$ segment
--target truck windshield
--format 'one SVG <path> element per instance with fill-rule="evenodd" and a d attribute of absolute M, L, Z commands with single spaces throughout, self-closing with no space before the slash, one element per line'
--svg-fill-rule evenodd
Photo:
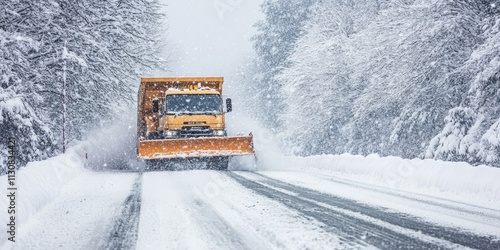
<path fill-rule="evenodd" d="M 167 95 L 166 100 L 166 113 L 169 114 L 221 114 L 222 112 L 221 98 L 220 95 L 214 94 L 178 94 L 174 95 Z"/>

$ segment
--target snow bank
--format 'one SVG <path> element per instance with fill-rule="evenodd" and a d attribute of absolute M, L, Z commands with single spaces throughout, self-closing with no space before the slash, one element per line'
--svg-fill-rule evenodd
<path fill-rule="evenodd" d="M 43 161 L 31 162 L 16 172 L 16 183 L 18 188 L 16 196 L 16 218 L 17 228 L 28 221 L 33 215 L 42 209 L 59 195 L 64 186 L 72 181 L 77 177 L 87 174 L 90 170 L 105 171 L 116 169 L 127 170 L 135 170 L 141 166 L 136 160 L 135 146 L 135 136 L 136 130 L 135 123 L 135 116 L 130 114 L 135 114 L 135 111 L 125 112 L 123 116 L 106 128 L 95 130 L 84 142 L 72 141 L 73 146 L 68 149 L 66 153 Z M 3 194 L 7 189 L 8 176 L 3 174 L 0 178 L 0 186 Z M 0 199 L 0 208 L 8 207 L 7 195 L 2 195 Z M 0 225 L 6 225 L 8 220 L 7 214 L 2 214 L 0 218 Z M 0 247 L 5 240 L 3 237 L 0 241 Z"/>
<path fill-rule="evenodd" d="M 325 155 L 305 157 L 290 156 L 286 157 L 278 157 L 279 161 L 273 158 L 271 166 L 266 161 L 258 167 L 263 170 L 286 170 L 317 173 L 322 174 L 329 174 L 366 183 L 402 190 L 448 198 L 456 198 L 465 201 L 489 204 L 500 201 L 500 169 L 483 165 L 475 166 L 462 162 L 447 162 L 429 159 L 404 159 L 397 157 L 381 157 L 377 155 L 361 156 L 345 154 L 341 155 Z M 266 154 L 266 158 L 271 157 Z"/>
<path fill-rule="evenodd" d="M 16 185 L 18 189 L 16 193 L 16 220 L 17 228 L 29 220 L 31 216 L 35 214 L 61 193 L 61 188 L 86 171 L 84 167 L 85 156 L 83 152 L 85 151 L 85 145 L 83 144 L 68 149 L 67 153 L 42 161 L 28 163 L 28 165 L 16 172 Z M 5 214 L 0 215 L 0 224 L 4 225 L 8 224 L 7 212 L 4 208 L 8 207 L 8 201 L 6 195 L 1 195 L 0 202 L 0 206 Z M 8 176 L 4 175 L 0 177 L 2 193 L 7 189 Z M 0 241 L 0 246 L 7 239 L 3 238 Z"/>

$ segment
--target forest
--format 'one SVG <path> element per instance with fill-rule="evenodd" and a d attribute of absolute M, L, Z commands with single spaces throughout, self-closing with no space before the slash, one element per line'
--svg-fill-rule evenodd
<path fill-rule="evenodd" d="M 289 154 L 306 155 L 349 153 L 365 155 L 375 153 L 383 156 L 392 155 L 407 158 L 429 158 L 500 166 L 500 1 L 479 0 L 450 1 L 446 0 L 366 0 L 354 1 L 332 0 L 270 0 L 261 5 L 266 18 L 256 24 L 258 33 L 252 38 L 257 56 L 248 70 L 247 90 L 256 92 L 254 99 L 256 116 L 280 137 L 283 149 Z"/>
<path fill-rule="evenodd" d="M 460 1 L 438 0 L 267 0 L 260 6 L 265 18 L 255 24 L 257 32 L 252 38 L 256 56 L 245 69 L 245 77 L 241 77 L 241 91 L 251 94 L 252 116 L 276 134 L 285 153 L 296 155 L 340 154 L 345 153 L 365 155 L 372 154 L 400 156 L 406 158 L 429 158 L 500 167 L 500 6 L 499 0 Z M 162 57 L 166 45 L 162 40 L 167 32 L 161 4 L 155 0 L 65 1 L 57 0 L 0 0 L 0 84 L 0 129 L 3 141 L 0 145 L 0 159 L 4 164 L 7 159 L 6 140 L 15 137 L 17 146 L 16 159 L 19 167 L 31 161 L 40 160 L 62 153 L 65 145 L 81 140 L 92 131 L 112 122 L 123 106 L 135 103 L 137 78 L 157 69 L 167 67 L 167 60 Z"/>
<path fill-rule="evenodd" d="M 161 38 L 164 16 L 157 1 L 143 0 L 114 0 L 110 1 L 88 0 L 42 0 L 38 1 L 20 0 L 0 0 L 0 49 L 1 53 L 0 68 L 0 129 L 2 136 L 0 151 L 2 163 L 7 160 L 6 138 L 14 138 L 16 143 L 16 166 L 22 168 L 27 162 L 41 160 L 62 153 L 66 144 L 81 140 L 90 132 L 111 122 L 116 114 L 127 104 L 135 101 L 137 81 L 138 77 L 153 69 L 165 66 L 165 60 L 158 56 L 162 48 Z M 63 137 L 63 125 L 66 130 Z"/>

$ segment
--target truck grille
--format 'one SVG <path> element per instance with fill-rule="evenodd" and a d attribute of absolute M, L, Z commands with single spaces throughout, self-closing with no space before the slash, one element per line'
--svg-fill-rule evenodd
<path fill-rule="evenodd" d="M 203 121 L 199 122 L 195 122 L 191 121 L 189 122 L 184 122 L 184 125 L 203 125 L 207 123 Z"/>
<path fill-rule="evenodd" d="M 213 131 L 211 130 L 209 126 L 184 126 L 180 132 L 180 136 L 183 137 L 208 137 L 213 135 Z"/>

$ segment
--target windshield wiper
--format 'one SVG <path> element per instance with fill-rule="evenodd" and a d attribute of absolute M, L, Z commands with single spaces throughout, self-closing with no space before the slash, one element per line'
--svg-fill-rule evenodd
<path fill-rule="evenodd" d="M 174 115 L 175 117 L 183 115 L 188 115 L 192 113 L 184 112 L 167 112 L 166 115 Z"/>

